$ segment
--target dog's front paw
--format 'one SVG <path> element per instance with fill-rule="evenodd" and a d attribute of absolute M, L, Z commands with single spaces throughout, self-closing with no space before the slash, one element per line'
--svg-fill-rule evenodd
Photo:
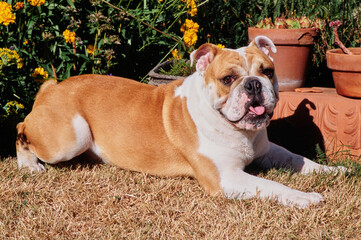
<path fill-rule="evenodd" d="M 337 165 L 336 170 L 342 173 L 350 173 L 351 170 L 343 166 L 338 166 Z"/>
<path fill-rule="evenodd" d="M 335 166 L 337 167 L 322 165 L 318 165 L 318 164 L 315 166 L 311 165 L 313 166 L 303 168 L 301 172 L 302 174 L 306 174 L 319 173 L 317 174 L 326 173 L 332 173 L 335 175 L 339 174 L 340 173 L 347 173 L 351 171 L 347 168 L 342 166 Z"/>
<path fill-rule="evenodd" d="M 323 166 L 326 168 L 322 171 L 329 173 L 332 173 L 336 175 L 336 174 L 343 173 L 349 173 L 350 171 L 351 170 L 347 168 L 342 166 L 330 167 L 332 166 Z"/>
<path fill-rule="evenodd" d="M 282 196 L 281 197 L 280 201 L 285 205 L 290 206 L 295 206 L 299 208 L 303 209 L 310 206 L 311 205 L 315 205 L 325 201 L 324 200 L 321 194 L 315 192 L 307 193 L 295 190 L 294 190 Z"/>

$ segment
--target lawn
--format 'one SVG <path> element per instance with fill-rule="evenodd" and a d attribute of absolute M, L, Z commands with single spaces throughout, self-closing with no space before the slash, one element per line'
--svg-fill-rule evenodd
<path fill-rule="evenodd" d="M 187 177 L 171 178 L 161 178 L 124 170 L 108 165 L 87 165 L 81 164 L 83 160 L 69 164 L 51 166 L 47 164 L 47 173 L 33 174 L 18 170 L 15 157 L 0 160 L 0 239 L 361 239 L 361 164 L 345 164 L 351 168 L 351 173 L 334 175 L 326 174 L 304 176 L 283 171 L 271 170 L 265 173 L 256 173 L 262 177 L 277 181 L 294 188 L 304 191 L 317 191 L 325 197 L 326 203 L 305 209 L 299 209 L 281 206 L 271 200 L 265 201 L 254 199 L 240 201 L 207 195 L 195 180 Z"/>

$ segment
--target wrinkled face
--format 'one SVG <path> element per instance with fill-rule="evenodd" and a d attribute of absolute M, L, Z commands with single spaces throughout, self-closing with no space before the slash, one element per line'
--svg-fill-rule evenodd
<path fill-rule="evenodd" d="M 222 116 L 239 129 L 254 130 L 259 130 L 266 127 L 269 123 L 274 109 L 278 100 L 278 89 L 277 80 L 274 73 L 274 65 L 271 59 L 254 43 L 249 46 L 235 50 L 227 49 L 212 49 L 211 54 L 205 54 L 198 58 L 197 69 L 204 70 L 205 85 L 208 89 L 209 96 L 213 106 Z"/>

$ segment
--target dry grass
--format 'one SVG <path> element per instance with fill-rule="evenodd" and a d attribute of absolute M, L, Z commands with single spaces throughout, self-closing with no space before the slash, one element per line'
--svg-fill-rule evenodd
<path fill-rule="evenodd" d="M 302 210 L 281 206 L 271 201 L 262 201 L 255 199 L 243 201 L 231 200 L 220 197 L 207 196 L 195 180 L 187 178 L 160 178 L 123 170 L 107 165 L 97 165 L 81 167 L 78 165 L 50 166 L 45 174 L 31 174 L 17 170 L 16 161 L 13 157 L 0 161 L 0 239 L 7 239 L 361 239 L 361 175 L 360 165 L 354 165 L 352 176 L 339 175 L 335 176 L 328 174 L 306 176 L 273 170 L 257 175 L 281 182 L 289 186 L 305 191 L 318 191 L 325 197 L 327 203 Z"/>

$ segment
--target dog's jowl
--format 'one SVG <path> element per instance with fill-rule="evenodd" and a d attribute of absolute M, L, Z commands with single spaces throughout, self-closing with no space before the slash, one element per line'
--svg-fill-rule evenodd
<path fill-rule="evenodd" d="M 294 205 L 301 208 L 322 202 L 324 198 L 318 193 L 307 193 L 295 190 L 278 183 L 245 173 L 243 169 L 253 161 L 262 168 L 282 167 L 303 173 L 330 171 L 340 169 L 317 164 L 268 141 L 266 129 L 278 100 L 278 87 L 273 62 L 269 55 L 269 50 L 276 52 L 276 48 L 270 39 L 259 35 L 249 46 L 238 49 L 220 49 L 211 44 L 205 44 L 191 54 L 191 61 L 196 63 L 196 72 L 187 78 L 157 87 L 118 77 L 97 75 L 84 75 L 70 78 L 58 84 L 54 81 L 48 81 L 42 85 L 36 97 L 33 109 L 23 122 L 18 124 L 17 154 L 19 168 L 27 168 L 32 171 L 46 170 L 41 162 L 53 164 L 71 159 L 87 151 L 91 151 L 105 162 L 127 169 L 163 176 L 174 176 L 185 175 L 194 177 L 209 194 L 222 194 L 228 197 L 243 199 L 253 197 L 257 195 L 261 198 L 274 198 L 285 205 Z"/>

